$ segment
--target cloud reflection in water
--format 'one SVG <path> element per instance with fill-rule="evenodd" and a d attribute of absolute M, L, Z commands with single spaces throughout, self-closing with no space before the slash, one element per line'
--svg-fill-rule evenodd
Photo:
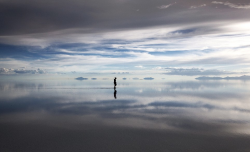
<path fill-rule="evenodd" d="M 19 137 L 23 136 L 26 140 L 35 145 L 42 145 L 39 150 L 55 151 L 59 151 L 66 147 L 75 145 L 76 151 L 80 149 L 92 151 L 98 151 L 93 145 L 97 144 L 101 147 L 105 147 L 109 150 L 118 150 L 122 148 L 128 151 L 135 151 L 132 147 L 124 145 L 135 144 L 139 150 L 159 149 L 159 151 L 163 151 L 167 149 L 175 151 L 200 151 L 206 149 L 209 151 L 221 151 L 248 150 L 250 149 L 246 141 L 249 141 L 249 119 L 250 105 L 248 102 L 249 96 L 249 83 L 237 81 L 199 81 L 165 82 L 157 83 L 153 81 L 140 81 L 136 82 L 132 80 L 128 85 L 121 85 L 116 88 L 119 92 L 119 98 L 114 99 L 112 83 L 97 80 L 95 81 L 87 81 L 79 84 L 78 81 L 72 81 L 64 82 L 60 81 L 46 82 L 2 82 L 0 85 L 0 114 L 1 134 L 5 130 L 11 134 L 4 134 L 0 139 L 8 138 L 14 138 L 14 142 L 19 142 L 19 148 L 23 151 L 27 150 L 26 147 L 21 145 L 22 141 Z M 10 140 L 5 140 L 3 150 L 16 150 L 12 148 Z M 48 139 L 53 139 L 52 146 L 46 145 Z M 52 149 L 53 145 L 60 145 L 59 150 Z M 32 151 L 36 149 L 36 146 L 31 146 Z M 75 143 L 69 142 L 71 138 Z M 137 90 L 144 90 L 138 93 Z M 120 145 L 114 147 L 113 144 Z M 145 146 L 140 147 L 141 143 Z M 220 140 L 220 144 L 216 143 Z M 185 143 L 184 147 L 181 143 Z"/>

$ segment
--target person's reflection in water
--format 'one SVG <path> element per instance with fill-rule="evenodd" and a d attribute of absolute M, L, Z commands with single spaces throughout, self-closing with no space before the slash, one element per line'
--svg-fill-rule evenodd
<path fill-rule="evenodd" d="M 116 99 L 117 98 L 116 95 L 117 94 L 116 87 L 114 87 L 114 98 Z"/>

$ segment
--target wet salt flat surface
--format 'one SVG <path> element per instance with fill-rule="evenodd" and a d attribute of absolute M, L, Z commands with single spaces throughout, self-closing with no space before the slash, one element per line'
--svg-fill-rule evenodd
<path fill-rule="evenodd" d="M 148 80 L 119 80 L 116 88 L 114 89 L 112 80 L 94 80 L 54 80 L 0 81 L 0 151 L 119 151 L 127 151 L 131 152 L 136 151 L 187 151 L 194 152 L 209 151 L 241 152 L 250 151 L 250 81 L 230 80 L 216 80 L 202 81 L 198 80 L 176 81 L 160 80 L 162 81 Z"/>

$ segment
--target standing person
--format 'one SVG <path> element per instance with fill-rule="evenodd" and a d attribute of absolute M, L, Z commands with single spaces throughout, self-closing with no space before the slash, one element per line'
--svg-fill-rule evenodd
<path fill-rule="evenodd" d="M 115 88 L 117 84 L 116 81 L 117 78 L 115 76 L 114 81 L 114 86 Z"/>
<path fill-rule="evenodd" d="M 117 98 L 116 95 L 117 94 L 116 87 L 117 84 L 116 81 L 117 78 L 115 76 L 114 81 L 114 98 L 116 99 Z"/>

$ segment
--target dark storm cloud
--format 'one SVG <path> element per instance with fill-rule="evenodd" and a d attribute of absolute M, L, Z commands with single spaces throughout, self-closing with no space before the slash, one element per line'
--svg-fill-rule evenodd
<path fill-rule="evenodd" d="M 96 32 L 97 30 L 123 28 L 136 28 L 152 26 L 181 24 L 225 19 L 226 20 L 241 16 L 241 18 L 250 18 L 247 14 L 249 1 L 245 0 L 225 2 L 212 2 L 208 0 L 203 0 L 198 2 L 193 0 L 182 1 L 180 0 L 146 0 L 148 1 L 140 0 L 133 1 L 129 0 L 106 0 L 102 1 L 98 0 L 63 0 L 59 1 L 43 0 L 25 0 L 21 1 L 17 0 L 0 0 L 0 13 L 2 14 L 0 18 L 1 25 L 0 30 L 1 35 L 34 33 L 38 33 L 71 28 L 82 28 L 84 33 L 92 32 Z M 214 8 L 218 5 L 226 7 L 224 12 L 222 12 L 218 9 Z M 206 4 L 200 11 L 198 7 L 203 5 Z M 195 7 L 197 9 L 190 9 L 191 6 Z M 237 11 L 233 11 L 230 9 L 237 9 Z M 246 8 L 244 9 L 238 9 L 240 8 Z"/>

